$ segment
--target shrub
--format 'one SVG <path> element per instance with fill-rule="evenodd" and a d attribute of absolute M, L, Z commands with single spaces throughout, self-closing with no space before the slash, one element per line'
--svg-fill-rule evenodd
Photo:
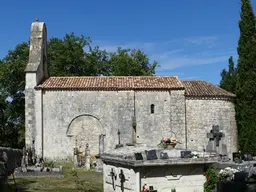
<path fill-rule="evenodd" d="M 213 167 L 209 167 L 205 173 L 204 174 L 205 178 L 206 176 L 206 182 L 204 184 L 204 192 L 212 192 L 215 188 L 217 184 L 218 180 L 218 176 L 217 172 Z"/>

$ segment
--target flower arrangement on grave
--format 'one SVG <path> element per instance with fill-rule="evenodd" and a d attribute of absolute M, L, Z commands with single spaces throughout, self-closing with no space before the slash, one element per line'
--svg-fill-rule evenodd
<path fill-rule="evenodd" d="M 237 171 L 238 173 L 238 170 L 236 169 L 230 168 L 232 167 L 227 167 L 227 168 L 220 170 L 219 175 L 219 180 L 222 182 L 229 182 L 233 180 L 234 180 L 234 176 Z"/>
<path fill-rule="evenodd" d="M 170 137 L 172 138 L 164 138 L 161 140 L 159 145 L 164 146 L 162 147 L 167 148 L 168 146 L 172 146 L 174 148 L 178 142 L 176 138 L 174 137 Z"/>
<path fill-rule="evenodd" d="M 205 171 L 204 175 L 206 179 L 205 183 L 204 184 L 204 192 L 211 192 L 216 188 L 216 184 L 217 184 L 219 177 L 218 179 L 218 175 L 216 169 L 212 168 L 214 167 L 209 167 L 211 168 L 208 168 L 206 172 Z"/>
<path fill-rule="evenodd" d="M 141 192 L 150 192 L 149 186 L 145 183 L 142 188 Z"/>

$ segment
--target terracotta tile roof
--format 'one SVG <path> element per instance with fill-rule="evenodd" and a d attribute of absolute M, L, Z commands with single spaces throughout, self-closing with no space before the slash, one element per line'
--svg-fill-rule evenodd
<path fill-rule="evenodd" d="M 198 80 L 182 80 L 182 82 L 185 88 L 186 96 L 195 97 L 235 97 L 235 95 L 221 88 L 207 82 Z"/>
<path fill-rule="evenodd" d="M 156 76 L 110 76 L 106 77 L 100 76 L 89 76 L 83 77 L 51 77 L 45 80 L 42 84 L 38 86 L 38 88 L 47 89 L 76 89 L 99 90 L 137 90 L 141 89 L 148 90 L 156 89 L 160 90 L 167 89 L 184 89 L 184 87 L 180 80 L 175 76 L 170 77 Z"/>

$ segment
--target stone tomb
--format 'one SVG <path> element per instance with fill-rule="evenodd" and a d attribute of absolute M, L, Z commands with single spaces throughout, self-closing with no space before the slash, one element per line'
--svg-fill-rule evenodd
<path fill-rule="evenodd" d="M 157 148 L 152 148 L 145 146 L 125 146 L 105 153 L 102 155 L 103 165 L 103 172 L 104 192 L 131 192 L 129 191 L 140 192 L 145 184 L 149 187 L 151 192 L 170 192 L 174 188 L 178 192 L 203 192 L 203 185 L 205 181 L 204 172 L 207 167 L 217 162 L 217 157 L 213 156 L 205 152 L 197 153 L 199 152 L 193 152 L 189 155 L 189 150 L 185 158 L 180 156 L 186 154 L 180 149 L 168 149 L 168 150 Z"/>

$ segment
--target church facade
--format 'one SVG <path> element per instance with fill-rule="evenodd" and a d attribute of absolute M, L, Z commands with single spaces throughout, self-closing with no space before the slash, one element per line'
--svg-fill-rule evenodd
<path fill-rule="evenodd" d="M 235 118 L 235 111 L 233 101 L 235 95 L 204 81 L 184 81 L 176 77 L 144 76 L 140 77 L 136 76 L 88 77 L 49 77 L 47 70 L 47 52 L 46 47 L 47 37 L 45 24 L 40 22 L 34 22 L 31 27 L 30 50 L 29 61 L 25 71 L 26 75 L 25 100 L 26 142 L 27 147 L 34 145 L 38 156 L 54 160 L 69 160 L 73 155 L 75 146 L 83 151 L 87 143 L 93 154 L 99 154 L 99 136 L 104 134 L 104 150 L 114 149 L 117 144 L 136 143 L 143 143 L 153 146 L 157 146 L 163 137 L 176 137 L 179 143 L 176 147 L 202 151 L 205 150 L 209 139 L 207 135 L 211 130 L 213 125 L 218 125 L 223 135 L 219 143 L 226 145 L 229 154 L 237 150 L 237 130 Z"/>

